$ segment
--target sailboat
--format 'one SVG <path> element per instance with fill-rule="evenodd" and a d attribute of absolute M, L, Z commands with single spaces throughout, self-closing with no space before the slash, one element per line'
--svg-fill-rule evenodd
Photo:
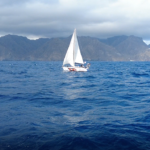
<path fill-rule="evenodd" d="M 84 67 L 84 64 L 87 62 L 83 62 L 83 60 L 80 50 L 78 43 L 77 37 L 76 34 L 76 29 L 75 29 L 72 36 L 70 43 L 70 44 L 67 51 L 63 62 L 63 66 L 62 67 L 64 71 L 84 71 L 82 72 L 88 71 L 88 70 L 90 66 L 89 62 L 86 67 L 85 65 Z"/>

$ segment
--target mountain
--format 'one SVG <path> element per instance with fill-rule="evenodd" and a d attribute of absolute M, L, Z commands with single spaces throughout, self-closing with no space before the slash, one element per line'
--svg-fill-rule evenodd
<path fill-rule="evenodd" d="M 78 37 L 79 44 L 81 51 L 84 60 L 88 60 L 109 61 L 128 61 L 132 60 L 139 61 L 149 61 L 150 59 L 150 46 L 145 44 L 141 38 L 133 36 L 127 36 L 123 35 L 121 36 L 117 36 L 105 39 L 101 39 L 90 37 L 83 37 L 85 36 Z M 40 61 L 53 61 L 58 60 L 62 61 L 64 58 L 71 39 L 71 36 L 64 38 L 43 38 L 36 40 L 30 40 L 25 37 L 14 35 L 5 35 L 7 36 L 0 37 L 0 60 L 19 60 Z"/>
<path fill-rule="evenodd" d="M 143 42 L 142 38 L 136 37 L 132 35 L 133 36 L 126 36 L 122 35 L 124 36 L 118 36 L 106 39 L 107 40 L 99 40 L 102 41 L 107 44 L 114 47 L 116 52 L 121 56 L 119 57 L 123 59 L 121 60 L 127 61 L 134 60 L 138 61 L 143 60 L 144 62 L 144 60 L 140 58 L 141 53 L 142 54 L 145 55 L 146 50 L 148 49 L 148 45 L 147 45 Z"/>
<path fill-rule="evenodd" d="M 45 43 L 45 42 L 49 40 L 50 39 L 41 39 L 37 40 L 33 41 L 35 40 L 30 40 L 25 37 L 14 35 L 7 35 L 5 36 L 0 38 L 0 60 L 31 60 L 32 56 L 34 57 L 32 53 L 39 47 Z"/>

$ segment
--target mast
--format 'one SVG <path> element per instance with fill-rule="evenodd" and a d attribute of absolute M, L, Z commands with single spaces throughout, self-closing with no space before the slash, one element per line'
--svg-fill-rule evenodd
<path fill-rule="evenodd" d="M 74 38 L 73 45 L 73 61 L 75 65 L 75 43 L 76 33 L 76 29 L 74 29 L 74 35 L 73 33 Z"/>

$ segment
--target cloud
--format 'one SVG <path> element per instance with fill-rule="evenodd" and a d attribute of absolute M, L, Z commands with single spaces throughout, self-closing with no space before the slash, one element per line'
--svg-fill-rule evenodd
<path fill-rule="evenodd" d="M 16 1 L 8 0 L 1 0 L 0 5 L 1 9 L 0 10 L 0 35 L 12 34 L 16 34 L 31 37 L 63 37 L 68 36 L 72 33 L 74 28 L 77 28 L 78 35 L 86 36 L 90 36 L 102 38 L 105 38 L 118 35 L 133 35 L 141 37 L 145 40 L 150 40 L 150 16 L 149 18 L 150 10 L 149 8 L 150 4 L 150 0 L 102 0 L 65 0 L 14 0 Z"/>

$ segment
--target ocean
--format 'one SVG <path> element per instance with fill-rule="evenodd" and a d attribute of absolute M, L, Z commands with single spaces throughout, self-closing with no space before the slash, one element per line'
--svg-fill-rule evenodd
<path fill-rule="evenodd" d="M 39 62 L 17 61 L 1 61 L 0 64 L 0 150 L 150 150 L 150 62 L 104 62 L 92 61 L 90 62 L 91 66 L 89 72 L 62 72 L 62 61 L 52 62 Z"/>

